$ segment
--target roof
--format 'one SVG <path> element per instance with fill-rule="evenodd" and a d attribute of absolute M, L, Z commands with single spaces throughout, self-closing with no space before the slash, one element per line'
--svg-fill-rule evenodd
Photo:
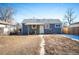
<path fill-rule="evenodd" d="M 9 25 L 11 24 L 9 23 L 4 21 L 0 21 L 0 24 Z"/>
<path fill-rule="evenodd" d="M 79 27 L 79 22 L 75 22 L 77 23 L 73 23 L 69 26 L 72 27 Z"/>
<path fill-rule="evenodd" d="M 1 21 L 0 19 L 0 24 L 7 25 L 14 25 L 16 24 L 12 21 L 13 22 Z"/>
<path fill-rule="evenodd" d="M 77 23 L 73 23 L 70 25 L 79 24 L 79 22 L 75 22 Z"/>
<path fill-rule="evenodd" d="M 22 23 L 27 24 L 40 24 L 51 23 L 51 24 L 58 23 L 63 23 L 59 20 L 61 19 L 24 19 Z"/>

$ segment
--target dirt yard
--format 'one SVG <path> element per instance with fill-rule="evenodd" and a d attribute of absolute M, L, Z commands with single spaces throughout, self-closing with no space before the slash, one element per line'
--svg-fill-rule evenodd
<path fill-rule="evenodd" d="M 39 54 L 40 44 L 40 37 L 36 36 L 32 35 L 34 36 L 29 35 L 31 36 L 0 36 L 0 52 L 1 56 L 2 54 L 6 55 L 4 54 L 10 55 L 8 54 L 13 55 L 20 55 L 18 54 L 23 55 L 38 55 Z"/>
<path fill-rule="evenodd" d="M 0 55 L 39 55 L 41 52 L 41 54 L 50 55 L 74 55 L 78 54 L 79 56 L 79 41 L 75 41 L 68 38 L 62 37 L 64 36 L 56 35 L 45 35 L 41 36 L 37 35 L 28 35 L 30 36 L 26 35 L 28 36 L 0 36 Z"/>
<path fill-rule="evenodd" d="M 68 38 L 62 37 L 64 36 L 56 35 L 46 35 L 48 36 L 44 36 L 45 42 L 45 50 L 47 55 L 79 55 L 79 41 L 75 41 Z"/>

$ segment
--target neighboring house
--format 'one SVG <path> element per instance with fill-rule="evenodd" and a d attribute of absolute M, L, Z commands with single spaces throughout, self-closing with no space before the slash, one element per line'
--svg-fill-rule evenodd
<path fill-rule="evenodd" d="M 78 22 L 71 24 L 69 27 L 69 34 L 72 34 L 79 35 L 79 22 Z"/>
<path fill-rule="evenodd" d="M 57 34 L 61 33 L 62 29 L 61 31 L 62 26 L 62 22 L 58 19 L 24 19 L 22 23 L 22 27 L 21 32 L 23 34 Z"/>
<path fill-rule="evenodd" d="M 0 21 L 0 35 L 7 35 L 11 33 L 9 32 L 11 32 L 15 29 L 15 25 L 13 25 L 10 23 L 4 21 Z"/>

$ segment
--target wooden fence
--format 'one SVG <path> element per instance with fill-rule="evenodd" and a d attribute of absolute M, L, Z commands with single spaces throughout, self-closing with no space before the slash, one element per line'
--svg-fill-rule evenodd
<path fill-rule="evenodd" d="M 79 27 L 70 27 L 69 30 L 69 34 L 79 35 Z"/>
<path fill-rule="evenodd" d="M 63 29 L 63 33 L 66 34 L 68 34 L 79 35 L 79 27 L 64 27 Z"/>

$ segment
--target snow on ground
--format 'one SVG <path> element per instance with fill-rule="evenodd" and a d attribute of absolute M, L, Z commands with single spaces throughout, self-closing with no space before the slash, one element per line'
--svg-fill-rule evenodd
<path fill-rule="evenodd" d="M 79 36 L 77 35 L 73 35 L 63 34 L 63 36 L 69 38 L 73 40 L 79 41 Z"/>

